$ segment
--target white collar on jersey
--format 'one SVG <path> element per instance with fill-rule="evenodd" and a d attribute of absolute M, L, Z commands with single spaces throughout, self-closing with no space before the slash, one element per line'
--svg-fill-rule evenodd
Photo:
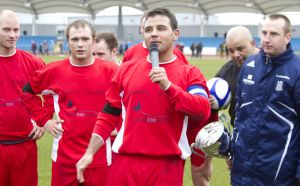
<path fill-rule="evenodd" d="M 78 65 L 73 63 L 72 57 L 69 58 L 70 64 L 76 67 L 82 67 L 89 66 L 93 64 L 94 64 L 95 58 L 93 55 L 91 58 L 91 62 L 87 64 L 83 65 Z"/>
<path fill-rule="evenodd" d="M 174 62 L 177 58 L 176 54 L 175 56 L 174 54 L 173 57 L 170 61 L 163 62 L 159 62 L 160 65 L 167 64 Z M 147 61 L 150 63 L 152 63 L 150 59 L 150 55 L 147 56 Z"/>
<path fill-rule="evenodd" d="M 6 55 L 0 55 L 0 57 L 10 57 L 16 54 L 16 47 L 13 52 L 13 53 Z"/>
<path fill-rule="evenodd" d="M 143 41 L 142 44 L 143 48 L 147 49 L 147 47 L 145 41 Z"/>

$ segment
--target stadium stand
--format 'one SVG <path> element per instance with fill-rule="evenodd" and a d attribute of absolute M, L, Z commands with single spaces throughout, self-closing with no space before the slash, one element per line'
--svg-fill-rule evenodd
<path fill-rule="evenodd" d="M 178 43 L 183 43 L 186 52 L 185 53 L 189 54 L 189 46 L 193 43 L 197 43 L 201 42 L 203 44 L 204 48 L 213 48 L 214 50 L 218 50 L 217 49 L 222 42 L 224 42 L 224 38 L 204 37 L 183 37 L 179 38 Z M 39 45 L 41 43 L 45 41 L 47 41 L 49 45 L 49 49 L 50 53 L 54 51 L 54 44 L 55 44 L 57 40 L 57 36 L 21 36 L 17 44 L 17 47 L 24 50 L 29 51 L 31 51 L 31 42 L 34 41 Z M 292 44 L 293 49 L 298 53 L 300 52 L 300 38 L 292 38 L 291 42 Z M 64 47 L 63 47 L 65 52 L 68 51 L 67 41 L 64 41 Z M 260 44 L 260 40 L 258 37 L 254 37 L 256 42 L 258 48 Z M 133 42 L 128 46 L 130 46 L 136 43 L 140 42 L 140 40 L 138 40 Z M 205 56 L 205 51 L 204 54 Z"/>
<path fill-rule="evenodd" d="M 49 51 L 53 51 L 54 45 L 52 45 L 56 42 L 57 36 L 21 36 L 19 40 L 18 39 L 17 47 L 23 50 L 30 51 L 31 51 L 31 42 L 34 41 L 36 42 L 37 46 L 39 46 L 39 44 L 45 41 L 47 41 L 49 46 Z"/>

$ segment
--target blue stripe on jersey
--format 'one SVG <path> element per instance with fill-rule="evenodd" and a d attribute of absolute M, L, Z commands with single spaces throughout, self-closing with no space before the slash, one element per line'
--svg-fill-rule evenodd
<path fill-rule="evenodd" d="M 187 90 L 190 94 L 194 95 L 198 95 L 208 98 L 208 96 L 205 90 L 202 86 L 198 85 L 192 85 L 190 86 L 189 86 Z"/>

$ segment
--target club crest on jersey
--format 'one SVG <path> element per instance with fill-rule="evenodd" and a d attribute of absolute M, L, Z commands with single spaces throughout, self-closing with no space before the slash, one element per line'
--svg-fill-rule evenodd
<path fill-rule="evenodd" d="M 73 105 L 73 104 L 72 100 L 69 100 L 67 104 L 68 107 L 72 107 Z"/>
<path fill-rule="evenodd" d="M 283 91 L 283 81 L 277 81 L 277 84 L 275 88 L 276 91 Z"/>
<path fill-rule="evenodd" d="M 141 110 L 141 105 L 139 101 L 138 103 L 135 107 L 134 105 L 134 110 L 137 111 Z"/>
<path fill-rule="evenodd" d="M 253 60 L 246 65 L 250 67 L 255 67 L 255 61 Z"/>
<path fill-rule="evenodd" d="M 254 75 L 248 74 L 247 78 L 245 78 L 244 77 L 243 82 L 248 85 L 252 85 L 256 83 L 252 80 L 253 76 Z"/>

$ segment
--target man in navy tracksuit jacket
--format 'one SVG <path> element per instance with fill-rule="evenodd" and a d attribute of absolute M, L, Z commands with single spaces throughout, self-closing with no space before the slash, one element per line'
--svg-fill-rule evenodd
<path fill-rule="evenodd" d="M 232 155 L 231 179 L 232 185 L 271 186 L 275 185 L 286 186 L 300 185 L 300 82 L 300 58 L 295 55 L 290 45 L 291 33 L 291 22 L 284 16 L 279 14 L 275 14 L 267 17 L 262 24 L 261 47 L 259 54 L 249 57 L 244 63 L 238 80 L 237 93 L 237 101 L 235 126 L 232 141 Z"/>

